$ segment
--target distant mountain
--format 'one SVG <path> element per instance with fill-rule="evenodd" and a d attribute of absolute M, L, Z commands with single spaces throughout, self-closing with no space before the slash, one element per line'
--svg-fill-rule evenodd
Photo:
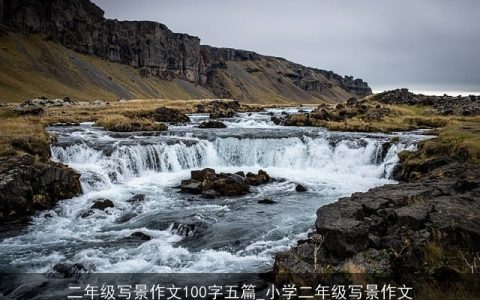
<path fill-rule="evenodd" d="M 55 97 L 70 96 L 83 100 L 98 98 L 113 100 L 119 98 L 173 98 L 180 99 L 203 98 L 234 98 L 245 102 L 272 103 L 291 101 L 310 103 L 343 101 L 353 96 L 364 96 L 370 94 L 371 90 L 366 82 L 349 76 L 343 77 L 332 72 L 303 66 L 277 57 L 265 56 L 249 51 L 206 46 L 200 44 L 200 39 L 186 34 L 173 33 L 163 24 L 147 21 L 118 21 L 104 18 L 104 11 L 88 0 L 0 0 L 0 100 L 19 101 L 29 97 L 43 95 Z"/>

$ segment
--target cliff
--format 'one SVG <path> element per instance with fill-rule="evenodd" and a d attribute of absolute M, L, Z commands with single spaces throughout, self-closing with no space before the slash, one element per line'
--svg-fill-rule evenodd
<path fill-rule="evenodd" d="M 164 82 L 181 81 L 183 86 L 179 88 L 194 98 L 200 95 L 227 98 L 235 98 L 248 102 L 263 102 L 294 101 L 304 102 L 343 101 L 354 95 L 363 96 L 372 93 L 366 82 L 349 76 L 343 77 L 332 72 L 306 67 L 278 58 L 265 56 L 249 51 L 204 46 L 200 44 L 200 39 L 186 34 L 173 33 L 163 24 L 146 21 L 121 21 L 105 19 L 103 10 L 88 0 L 60 0 L 50 1 L 28 0 L 0 0 L 0 22 L 3 34 L 1 39 L 13 39 L 11 35 L 20 33 L 30 37 L 40 35 L 43 42 L 39 47 L 51 47 L 49 42 L 54 42 L 83 55 L 99 58 L 108 62 L 132 67 L 137 74 L 135 80 L 151 77 Z M 23 73 L 46 72 L 41 68 L 28 69 L 16 64 L 16 69 L 22 69 Z M 135 97 L 127 92 L 119 93 L 114 91 L 113 94 L 124 98 Z M 57 67 L 62 72 L 71 73 L 71 70 L 62 70 L 62 65 L 56 66 L 53 61 L 50 68 Z M 62 80 L 63 76 L 59 76 L 60 83 L 71 88 L 71 84 Z M 0 86 L 8 86 L 11 82 L 1 82 Z M 1 60 L 1 65 L 8 65 L 8 61 Z M 100 86 L 102 90 L 108 90 L 109 86 Z M 159 96 L 154 93 L 146 93 L 153 97 Z M 13 48 L 26 48 L 15 44 Z M 9 56 L 4 53 L 4 60 L 8 60 Z M 95 82 L 95 78 L 91 76 L 88 80 Z"/>

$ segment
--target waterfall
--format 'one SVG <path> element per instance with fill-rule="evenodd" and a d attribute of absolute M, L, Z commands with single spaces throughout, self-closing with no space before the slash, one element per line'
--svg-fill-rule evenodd
<path fill-rule="evenodd" d="M 152 144 L 121 144 L 108 151 L 100 149 L 95 149 L 85 143 L 81 143 L 64 146 L 54 146 L 52 150 L 53 158 L 58 161 L 70 165 L 80 171 L 82 175 L 82 181 L 88 190 L 101 188 L 105 184 L 119 183 L 147 172 L 175 172 L 183 170 L 208 167 L 238 167 L 281 168 L 328 172 L 347 174 L 355 174 L 368 171 L 369 176 L 384 178 L 389 178 L 397 159 L 397 152 L 414 146 L 403 143 L 399 143 L 392 145 L 382 160 L 378 161 L 379 152 L 383 150 L 383 140 L 368 138 L 335 141 L 324 137 L 315 138 L 303 136 L 304 137 L 272 138 L 239 138 L 235 137 L 217 138 L 213 141 L 192 139 L 187 143 L 181 140 L 175 143 L 160 142 Z"/>

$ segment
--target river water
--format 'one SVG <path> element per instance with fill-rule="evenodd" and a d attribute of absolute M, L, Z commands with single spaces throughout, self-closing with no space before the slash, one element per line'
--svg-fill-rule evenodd
<path fill-rule="evenodd" d="M 83 195 L 62 202 L 54 209 L 36 214 L 30 225 L 17 235 L 3 239 L 0 243 L 0 271 L 46 273 L 57 263 L 82 263 L 90 272 L 109 273 L 122 273 L 179 272 L 186 273 L 229 272 L 261 272 L 271 269 L 275 253 L 288 249 L 312 230 L 318 208 L 350 194 L 393 182 L 390 178 L 393 169 L 398 160 L 397 153 L 403 149 L 414 150 L 417 143 L 426 137 L 418 133 L 386 134 L 373 134 L 332 132 L 319 128 L 275 126 L 270 120 L 271 114 L 294 113 L 298 108 L 270 109 L 261 113 L 242 113 L 232 119 L 223 119 L 228 129 L 198 129 L 195 125 L 209 117 L 201 114 L 190 115 L 191 123 L 184 126 L 171 126 L 166 133 L 111 133 L 87 123 L 74 127 L 52 127 L 48 130 L 58 136 L 58 142 L 52 146 L 53 159 L 71 166 L 81 174 Z M 252 194 L 237 198 L 202 199 L 179 193 L 177 187 L 181 180 L 189 178 L 190 170 L 212 167 L 218 172 L 257 171 L 262 168 L 276 180 L 266 185 L 251 188 Z M 85 214 L 97 199 L 110 199 L 116 207 Z M 200 230 L 187 237 L 177 230 L 176 224 L 196 224 Z M 390 140 L 395 135 L 401 139 L 389 148 L 387 155 L 380 155 L 383 144 Z M 142 232 L 152 237 L 150 241 L 142 241 L 128 238 L 133 232 Z M 270 197 L 279 203 L 273 205 L 261 205 L 256 201 Z M 294 188 L 298 182 L 308 188 L 307 193 L 297 193 Z M 137 195 L 145 195 L 144 200 L 135 202 L 128 200 Z"/>

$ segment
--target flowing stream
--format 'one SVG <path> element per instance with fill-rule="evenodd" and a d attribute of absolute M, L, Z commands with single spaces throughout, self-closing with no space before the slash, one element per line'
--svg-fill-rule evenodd
<path fill-rule="evenodd" d="M 0 241 L 0 270 L 20 272 L 48 272 L 55 264 L 64 262 L 84 264 L 91 272 L 127 273 L 173 272 L 261 272 L 271 268 L 275 253 L 288 249 L 312 230 L 318 208 L 350 194 L 393 182 L 390 178 L 393 169 L 398 160 L 397 153 L 405 149 L 414 150 L 417 143 L 426 137 L 416 133 L 391 134 L 335 133 L 319 128 L 275 126 L 270 120 L 271 114 L 292 113 L 299 109 L 273 109 L 260 113 L 243 113 L 231 119 L 223 119 L 228 129 L 198 129 L 195 125 L 209 116 L 200 114 L 190 116 L 192 122 L 184 126 L 171 126 L 167 133 L 114 133 L 105 131 L 88 123 L 75 127 L 52 127 L 48 130 L 58 136 L 58 142 L 52 146 L 53 159 L 71 166 L 81 174 L 83 195 L 61 202 L 55 209 L 37 214 L 30 225 L 18 235 Z M 202 199 L 179 193 L 177 187 L 181 180 L 189 178 L 190 170 L 212 167 L 218 172 L 257 171 L 262 168 L 276 180 L 266 185 L 251 188 L 252 194 L 237 198 Z M 103 211 L 89 209 L 97 199 L 110 199 L 116 206 Z M 195 224 L 199 230 L 194 235 L 184 235 L 177 224 Z M 152 237 L 149 241 L 128 238 L 133 232 L 142 232 Z M 279 203 L 272 205 L 260 205 L 256 201 L 270 197 Z M 400 140 L 383 151 L 382 146 L 394 136 L 398 136 Z M 298 182 L 308 188 L 307 193 L 298 193 L 294 190 Z M 132 197 L 144 194 L 143 201 L 131 201 Z"/>

